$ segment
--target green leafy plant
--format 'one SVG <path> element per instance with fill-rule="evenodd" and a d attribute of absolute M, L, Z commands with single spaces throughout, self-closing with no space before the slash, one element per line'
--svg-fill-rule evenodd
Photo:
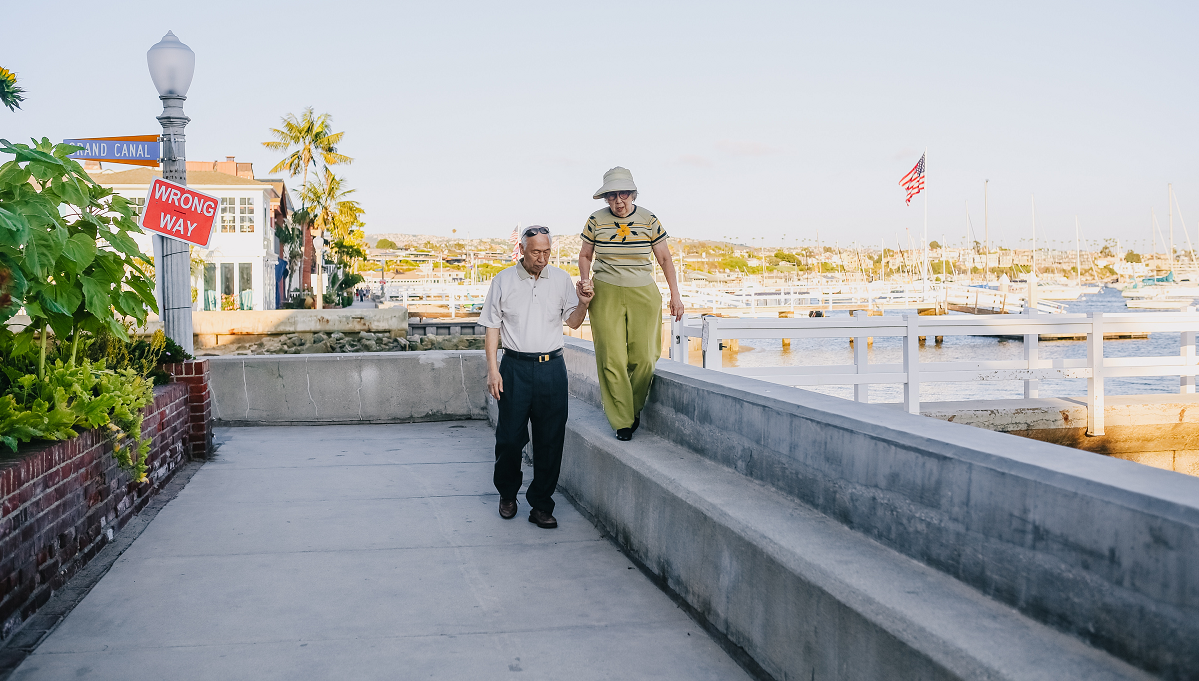
<path fill-rule="evenodd" d="M 80 147 L 53 143 L 45 138 L 31 146 L 0 140 L 0 151 L 16 157 L 0 167 L 0 266 L 12 272 L 14 293 L 12 305 L 0 311 L 0 323 L 9 320 L 22 305 L 31 320 L 23 334 L 38 334 L 41 346 L 37 375 L 43 375 L 48 328 L 60 339 L 72 338 L 72 361 L 76 353 L 80 333 L 107 331 L 123 339 L 129 338 L 122 319 L 131 318 L 142 326 L 150 309 L 157 311 L 152 284 L 140 264 L 149 260 L 129 234 L 141 232 L 125 199 L 94 183 L 76 162 L 66 156 Z"/>
<path fill-rule="evenodd" d="M 94 183 L 68 155 L 80 147 L 52 143 L 45 138 L 27 145 L 0 140 L 0 152 L 15 157 L 0 166 L 0 357 L 0 441 L 15 451 L 21 442 L 73 438 L 83 429 L 102 428 L 112 442 L 116 459 L 140 481 L 145 478 L 145 458 L 151 444 L 141 436 L 142 409 L 153 400 L 153 383 L 167 345 L 161 332 L 147 340 L 130 341 L 130 329 L 144 324 L 150 310 L 157 310 L 146 266 L 149 260 L 129 234 L 140 233 L 125 199 Z M 10 330 L 9 321 L 23 308 L 30 320 L 20 332 Z"/>

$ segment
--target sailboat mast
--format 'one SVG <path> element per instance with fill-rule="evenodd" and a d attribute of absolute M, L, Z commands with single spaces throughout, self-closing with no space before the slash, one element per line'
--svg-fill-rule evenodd
<path fill-rule="evenodd" d="M 1079 220 L 1076 214 L 1076 269 L 1078 280 L 1078 285 L 1082 287 L 1081 276 L 1079 232 Z"/>
<path fill-rule="evenodd" d="M 970 241 L 970 236 L 971 236 L 968 200 L 965 200 L 966 224 L 966 237 L 965 246 L 966 250 L 962 251 L 963 255 L 967 252 L 973 253 Z M 967 271 L 969 271 L 971 275 L 970 280 L 972 284 L 972 269 Z M 973 258 L 969 260 L 972 262 Z"/>
<path fill-rule="evenodd" d="M 1168 183 L 1168 200 L 1169 222 L 1169 254 L 1171 269 L 1172 271 L 1174 268 L 1174 241 L 1173 216 L 1173 202 L 1172 183 Z"/>
<path fill-rule="evenodd" d="M 1035 279 L 1036 275 L 1036 236 L 1035 213 L 1035 195 L 1032 195 L 1032 245 L 1031 268 L 1032 277 Z"/>
<path fill-rule="evenodd" d="M 984 271 L 984 282 L 989 282 L 989 257 L 990 251 L 988 198 L 989 178 L 984 183 L 984 220 L 985 242 Z"/>

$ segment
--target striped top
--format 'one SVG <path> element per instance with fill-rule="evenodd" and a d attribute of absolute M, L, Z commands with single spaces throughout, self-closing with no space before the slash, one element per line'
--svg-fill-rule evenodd
<path fill-rule="evenodd" d="M 593 278 L 605 283 L 619 286 L 636 287 L 654 284 L 653 272 L 654 262 L 652 247 L 666 239 L 667 235 L 656 216 L 643 207 L 634 206 L 634 212 L 624 218 L 618 218 L 606 207 L 593 213 L 588 219 L 581 236 L 584 241 L 594 246 Z"/>

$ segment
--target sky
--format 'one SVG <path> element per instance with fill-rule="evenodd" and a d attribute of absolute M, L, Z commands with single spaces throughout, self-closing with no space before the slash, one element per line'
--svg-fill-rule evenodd
<path fill-rule="evenodd" d="M 16 72 L 28 99 L 17 113 L 0 108 L 0 136 L 14 141 L 156 133 L 161 106 L 146 69 L 145 51 L 170 29 L 195 51 L 197 67 L 186 105 L 188 159 L 252 161 L 260 179 L 281 157 L 261 146 L 282 116 L 310 107 L 330 115 L 354 164 L 337 168 L 366 210 L 367 231 L 505 238 L 517 223 L 576 233 L 602 202 L 591 199 L 605 171 L 617 164 L 631 169 L 641 193 L 637 202 L 655 213 L 672 236 L 771 246 L 920 243 L 926 218 L 928 238 L 957 246 L 968 237 L 1014 248 L 1031 244 L 1034 200 L 1038 245 L 1073 249 L 1077 223 L 1084 243 L 1112 237 L 1141 252 L 1148 248 L 1154 211 L 1164 238 L 1169 239 L 1168 183 L 1174 184 L 1174 245 L 1184 250 L 1183 217 L 1192 242 L 1199 242 L 1199 138 L 1196 134 L 1197 3 L 593 2 L 214 2 L 201 3 L 97 2 L 22 3 L 6 9 L 0 65 Z M 906 205 L 899 180 L 927 149 L 927 192 Z"/>

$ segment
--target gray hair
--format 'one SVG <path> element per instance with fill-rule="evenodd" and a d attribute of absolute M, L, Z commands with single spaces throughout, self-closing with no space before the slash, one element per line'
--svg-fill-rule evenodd
<path fill-rule="evenodd" d="M 526 248 L 527 243 L 527 239 L 538 234 L 544 233 L 548 238 L 549 236 L 552 245 L 553 238 L 549 228 L 539 225 L 531 225 L 531 226 L 522 230 L 519 240 L 519 243 L 522 249 Z"/>

